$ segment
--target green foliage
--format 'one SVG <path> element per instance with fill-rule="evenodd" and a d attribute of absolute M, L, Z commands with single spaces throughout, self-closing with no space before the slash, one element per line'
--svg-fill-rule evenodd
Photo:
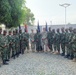
<path fill-rule="evenodd" d="M 34 20 L 34 16 L 33 13 L 30 12 L 32 11 L 25 6 L 26 1 L 24 0 L 0 0 L 0 24 L 4 24 L 7 26 L 5 27 L 11 28 L 12 27 L 16 27 L 25 22 L 27 23 L 25 24 L 31 25 L 32 24 Z"/>
<path fill-rule="evenodd" d="M 11 21 L 11 7 L 9 3 L 8 4 L 8 0 L 0 0 L 0 23 L 3 24 L 1 23 L 6 24 Z"/>
<path fill-rule="evenodd" d="M 34 19 L 35 21 L 34 15 L 29 8 L 25 7 L 24 10 L 26 11 L 25 14 L 25 23 L 28 25 L 33 25 Z"/>

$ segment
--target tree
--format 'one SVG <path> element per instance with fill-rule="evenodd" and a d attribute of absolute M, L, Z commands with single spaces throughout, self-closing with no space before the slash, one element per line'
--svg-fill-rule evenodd
<path fill-rule="evenodd" d="M 24 15 L 22 7 L 24 5 L 25 1 L 26 0 L 8 0 L 11 7 L 11 16 L 12 20 L 11 23 L 8 24 L 8 27 L 16 27 L 22 23 L 23 21 L 24 23 L 24 19 L 21 18 L 25 17 L 22 15 Z"/>
<path fill-rule="evenodd" d="M 0 24 L 4 24 L 7 26 L 5 27 L 11 28 L 12 27 L 16 27 L 25 22 L 27 23 L 25 24 L 31 25 L 32 24 L 34 20 L 34 16 L 33 13 L 30 12 L 32 11 L 25 6 L 26 1 L 24 0 L 0 0 Z M 25 9 L 25 7 L 26 7 L 26 8 Z"/>
<path fill-rule="evenodd" d="M 6 23 L 11 22 L 11 7 L 9 3 L 8 4 L 8 0 L 0 0 L 0 24 L 8 24 Z"/>
<path fill-rule="evenodd" d="M 35 21 L 34 15 L 29 8 L 25 7 L 24 10 L 26 11 L 25 14 L 25 23 L 28 25 L 33 25 L 34 19 Z"/>

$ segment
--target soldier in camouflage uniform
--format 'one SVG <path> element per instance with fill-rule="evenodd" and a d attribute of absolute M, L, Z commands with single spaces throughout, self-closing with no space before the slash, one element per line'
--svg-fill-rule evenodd
<path fill-rule="evenodd" d="M 11 29 L 8 33 L 8 40 L 9 44 L 8 55 L 8 59 L 10 59 L 10 55 L 12 51 L 11 52 L 12 48 L 12 34 Z"/>
<path fill-rule="evenodd" d="M 16 36 L 15 34 L 16 38 L 16 56 L 18 57 L 20 53 L 19 54 L 20 50 L 20 43 L 18 30 L 16 28 Z"/>
<path fill-rule="evenodd" d="M 68 58 L 70 56 L 69 49 L 69 34 L 68 29 L 65 29 L 65 47 L 66 53 L 65 58 Z"/>
<path fill-rule="evenodd" d="M 72 59 L 73 59 L 74 56 L 73 55 L 72 43 L 72 41 L 71 43 L 74 33 L 73 35 L 73 31 L 72 27 L 69 27 L 69 39 L 68 37 L 69 41 L 69 45 L 68 49 L 69 47 L 69 52 L 70 56 L 67 58 Z"/>
<path fill-rule="evenodd" d="M 24 43 L 25 47 L 24 45 L 25 49 L 27 48 L 27 54 L 29 51 L 29 34 L 26 30 L 26 28 L 23 35 L 24 39 Z"/>
<path fill-rule="evenodd" d="M 37 52 L 42 51 L 41 42 L 41 35 L 39 31 L 37 29 L 37 33 L 35 34 L 34 39 L 36 46 L 36 50 Z"/>
<path fill-rule="evenodd" d="M 25 30 L 22 34 L 23 39 L 22 44 L 22 49 L 23 47 L 22 51 L 23 49 L 22 54 L 24 54 L 25 48 L 26 44 L 25 46 L 26 42 L 25 34 Z"/>
<path fill-rule="evenodd" d="M 56 54 L 56 34 L 55 29 L 52 29 L 53 37 L 53 44 L 54 50 L 54 54 Z"/>
<path fill-rule="evenodd" d="M 12 56 L 15 60 L 16 52 L 16 32 L 17 31 L 13 30 L 12 41 Z"/>
<path fill-rule="evenodd" d="M 73 37 L 71 43 L 72 41 L 72 47 L 74 56 L 73 61 L 74 62 L 76 62 L 76 29 L 73 30 L 74 34 Z"/>
<path fill-rule="evenodd" d="M 56 45 L 57 53 L 55 54 L 60 54 L 60 40 L 61 36 L 60 35 L 60 31 L 58 27 L 56 35 Z"/>
<path fill-rule="evenodd" d="M 30 33 L 30 36 L 31 48 L 34 53 L 35 50 L 35 43 L 34 38 L 35 34 L 32 28 L 31 32 L 33 33 Z"/>
<path fill-rule="evenodd" d="M 48 30 L 47 34 L 48 46 L 51 52 L 53 51 L 52 45 L 53 43 L 53 34 L 51 30 L 51 27 L 49 27 L 49 32 Z"/>
<path fill-rule="evenodd" d="M 9 64 L 7 63 L 8 57 L 8 46 L 9 46 L 8 42 L 8 38 L 6 34 L 7 32 L 5 29 L 3 32 L 2 43 L 1 41 L 2 49 L 2 56 L 3 64 L 5 65 Z"/>
<path fill-rule="evenodd" d="M 23 46 L 24 43 L 22 30 L 19 30 L 19 34 L 20 46 L 20 53 L 23 54 L 24 54 L 24 46 L 23 48 L 24 44 Z"/>
<path fill-rule="evenodd" d="M 2 28 L 0 28 L 0 68 L 1 66 L 1 60 L 2 62 L 1 55 L 2 47 L 1 46 L 2 36 L 1 32 L 2 34 Z"/>
<path fill-rule="evenodd" d="M 60 38 L 61 44 L 62 54 L 60 55 L 64 56 L 65 54 L 65 33 L 64 28 L 61 28 L 62 33 L 61 34 L 61 40 Z"/>

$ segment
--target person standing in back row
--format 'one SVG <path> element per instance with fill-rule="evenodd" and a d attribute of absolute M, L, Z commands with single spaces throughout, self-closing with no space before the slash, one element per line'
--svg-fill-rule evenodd
<path fill-rule="evenodd" d="M 35 50 L 35 43 L 34 38 L 35 34 L 33 29 L 31 29 L 30 37 L 31 47 L 33 53 Z"/>
<path fill-rule="evenodd" d="M 42 47 L 43 51 L 47 51 L 48 42 L 47 37 L 47 30 L 46 32 L 45 28 L 43 28 L 43 32 L 41 34 L 42 39 L 41 37 Z"/>

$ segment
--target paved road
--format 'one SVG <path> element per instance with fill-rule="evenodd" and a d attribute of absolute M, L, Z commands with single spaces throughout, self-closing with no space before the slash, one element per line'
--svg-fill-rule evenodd
<path fill-rule="evenodd" d="M 49 53 L 45 54 L 47 53 L 35 53 L 29 52 L 31 53 L 25 53 L 24 55 L 20 55 L 19 58 L 14 59 L 16 60 L 12 59 L 11 60 L 9 63 L 9 65 L 2 66 L 0 69 L 0 75 L 76 75 L 76 63 L 74 62 L 72 62 L 72 61 L 62 57 L 63 56 L 57 55 L 56 55 Z"/>

